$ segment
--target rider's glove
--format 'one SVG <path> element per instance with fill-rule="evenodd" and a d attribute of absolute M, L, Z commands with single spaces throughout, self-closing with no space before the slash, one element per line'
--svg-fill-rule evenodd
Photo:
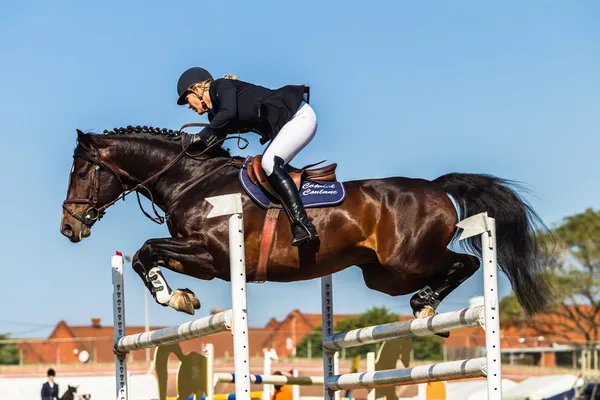
<path fill-rule="evenodd" d="M 206 129 L 198 134 L 192 134 L 188 135 L 187 143 L 189 147 L 189 145 L 193 145 L 200 142 L 204 144 L 207 147 L 209 147 L 216 143 L 220 138 L 218 135 L 211 130 L 206 130 Z"/>

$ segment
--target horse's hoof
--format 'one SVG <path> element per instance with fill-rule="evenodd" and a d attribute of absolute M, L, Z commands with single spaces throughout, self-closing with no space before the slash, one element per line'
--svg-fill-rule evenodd
<path fill-rule="evenodd" d="M 169 301 L 169 305 L 177 311 L 184 312 L 190 315 L 194 315 L 195 311 L 192 299 L 191 299 L 189 294 L 181 290 L 174 291 L 170 300 Z"/>
<path fill-rule="evenodd" d="M 188 294 L 194 308 L 195 309 L 197 310 L 201 308 L 201 304 L 200 301 L 196 295 L 189 289 L 185 288 L 186 289 L 179 289 L 182 291 Z"/>
<path fill-rule="evenodd" d="M 425 306 L 420 310 L 415 313 L 415 317 L 418 318 L 426 318 L 431 317 L 437 315 L 437 313 L 433 308 L 433 307 L 426 305 L 428 306 Z"/>
<path fill-rule="evenodd" d="M 426 318 L 434 316 L 438 314 L 431 306 L 424 306 L 422 309 L 415 313 L 415 317 L 420 318 Z M 447 338 L 450 336 L 450 332 L 442 332 L 434 334 L 436 335 L 443 338 Z"/>

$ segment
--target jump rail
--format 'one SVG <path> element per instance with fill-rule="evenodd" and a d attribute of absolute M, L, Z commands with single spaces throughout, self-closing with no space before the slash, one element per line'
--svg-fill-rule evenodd
<path fill-rule="evenodd" d="M 321 376 L 297 376 L 271 375 L 271 358 L 265 354 L 264 374 L 250 374 L 250 381 L 252 384 L 265 385 L 282 385 L 305 386 L 323 386 L 325 379 Z M 210 343 L 205 346 L 204 354 L 207 358 L 206 379 L 207 393 L 206 400 L 216 399 L 218 395 L 213 392 L 217 383 L 237 383 L 236 374 L 226 373 L 214 373 L 214 346 Z M 264 386 L 262 399 L 270 399 L 273 394 L 271 388 Z M 299 400 L 300 396 L 293 395 L 293 400 Z"/>
<path fill-rule="evenodd" d="M 339 390 L 359 388 L 372 388 L 386 386 L 395 386 L 437 381 L 454 380 L 487 376 L 488 400 L 502 400 L 501 377 L 500 335 L 498 300 L 497 263 L 495 221 L 484 212 L 461 221 L 457 226 L 463 229 L 460 240 L 481 234 L 485 305 L 437 315 L 432 317 L 368 327 L 339 333 L 333 333 L 333 291 L 331 275 L 322 278 L 322 314 L 324 361 L 324 400 L 339 400 Z M 480 325 L 486 329 L 486 357 L 467 360 L 447 362 L 410 368 L 361 373 L 339 374 L 335 356 L 339 349 L 358 346 L 393 339 L 430 335 L 464 327 Z"/>
<path fill-rule="evenodd" d="M 357 329 L 349 331 L 332 334 L 323 338 L 323 347 L 328 350 L 335 351 L 345 348 L 354 347 L 369 344 L 383 342 L 388 340 L 421 336 L 426 336 L 438 333 L 449 331 L 467 326 L 475 326 L 483 324 L 484 316 L 484 306 L 476 306 L 478 307 L 469 308 L 437 315 L 433 317 L 425 318 L 419 318 L 407 321 L 397 322 Z"/>
<path fill-rule="evenodd" d="M 279 375 L 266 375 L 250 374 L 250 380 L 252 384 L 265 384 L 288 385 L 323 385 L 324 381 L 323 377 L 305 376 L 301 376 L 295 377 Z M 215 379 L 220 383 L 234 383 L 238 380 L 235 379 L 235 374 L 225 373 L 215 373 Z"/>
<path fill-rule="evenodd" d="M 250 384 L 248 334 L 248 323 L 246 301 L 246 283 L 242 205 L 240 193 L 205 199 L 214 206 L 207 218 L 229 215 L 229 242 L 232 298 L 232 309 L 176 326 L 134 335 L 126 335 L 124 282 L 123 277 L 123 259 L 120 253 L 111 258 L 113 290 L 113 304 L 116 375 L 117 389 L 117 400 L 128 400 L 128 381 L 126 356 L 129 351 L 176 343 L 225 331 L 232 331 L 234 346 L 234 369 L 236 376 L 244 378 L 235 381 L 236 399 L 250 399 Z"/>
<path fill-rule="evenodd" d="M 126 353 L 130 351 L 171 344 L 206 336 L 220 332 L 231 330 L 232 310 L 228 310 L 206 317 L 205 317 L 176 326 L 169 327 L 159 330 L 121 337 L 114 346 L 117 353 Z"/>

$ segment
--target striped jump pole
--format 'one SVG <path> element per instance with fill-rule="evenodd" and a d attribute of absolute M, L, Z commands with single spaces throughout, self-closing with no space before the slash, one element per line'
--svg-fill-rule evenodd
<path fill-rule="evenodd" d="M 248 335 L 248 322 L 246 300 L 246 275 L 244 249 L 243 213 L 240 193 L 209 198 L 205 199 L 214 206 L 207 217 L 229 216 L 229 241 L 232 299 L 232 309 L 228 310 L 179 325 L 134 335 L 126 335 L 124 282 L 123 277 L 123 257 L 119 252 L 111 258 L 113 290 L 114 343 L 117 390 L 117 400 L 128 400 L 128 381 L 126 357 L 129 351 L 176 343 L 228 330 L 232 331 L 234 346 L 234 369 L 236 377 L 235 388 L 236 399 L 251 400 L 250 384 Z"/>
<path fill-rule="evenodd" d="M 217 394 L 211 399 L 214 400 L 234 400 L 236 399 L 236 395 L 234 394 Z M 255 400 L 257 400 L 262 399 L 263 393 L 264 392 L 251 392 L 250 395 L 250 399 Z M 207 396 L 202 396 L 201 398 L 196 400 L 212 400 Z"/>
<path fill-rule="evenodd" d="M 484 281 L 484 305 L 446 313 L 427 318 L 417 318 L 412 320 L 367 327 L 339 333 L 333 333 L 333 292 L 331 276 L 322 278 L 323 327 L 324 373 L 325 381 L 324 386 L 325 400 L 337 400 L 338 390 L 361 388 L 373 388 L 387 386 L 394 386 L 480 377 L 487 377 L 488 400 L 502 400 L 501 377 L 500 336 L 498 301 L 497 264 L 495 220 L 484 213 L 467 218 L 456 225 L 463 229 L 460 240 L 481 234 L 482 246 L 482 258 Z M 340 349 L 402 338 L 431 335 L 465 327 L 478 325 L 484 327 L 486 335 L 486 357 L 400 369 L 344 374 L 338 374 L 335 356 Z"/>
<path fill-rule="evenodd" d="M 250 382 L 253 384 L 262 384 L 285 385 L 317 386 L 320 386 L 324 384 L 324 380 L 322 376 L 297 376 L 297 377 L 281 375 L 268 375 L 250 374 Z M 215 373 L 215 378 L 218 383 L 236 383 L 237 379 L 235 374 L 225 373 Z"/>
<path fill-rule="evenodd" d="M 280 375 L 272 375 L 271 354 L 264 352 L 263 374 L 250 374 L 250 383 L 258 385 L 264 385 L 263 392 L 251 392 L 255 395 L 261 394 L 261 400 L 265 400 L 265 393 L 272 397 L 273 391 L 266 391 L 268 385 L 291 385 L 295 388 L 302 386 L 323 386 L 325 379 L 321 376 L 298 376 L 297 373 L 292 376 Z M 204 354 L 207 359 L 206 366 L 207 364 L 205 379 L 206 380 L 207 392 L 206 400 L 218 400 L 220 395 L 214 393 L 215 386 L 219 383 L 224 383 L 229 384 L 237 382 L 237 375 L 225 372 L 217 373 L 214 370 L 214 345 L 209 343 L 205 345 Z M 299 392 L 293 395 L 292 400 L 300 400 Z"/>

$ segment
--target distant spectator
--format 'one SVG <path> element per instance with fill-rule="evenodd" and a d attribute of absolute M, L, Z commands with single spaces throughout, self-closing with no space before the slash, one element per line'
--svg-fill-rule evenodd
<path fill-rule="evenodd" d="M 293 396 L 292 387 L 289 385 L 274 385 L 275 391 L 271 399 L 272 400 L 292 400 Z M 289 376 L 288 374 L 285 374 L 279 371 L 275 371 L 272 375 Z"/>
<path fill-rule="evenodd" d="M 48 382 L 44 383 L 42 387 L 41 394 L 41 400 L 58 400 L 58 395 L 59 391 L 58 384 L 54 383 L 55 374 L 56 376 L 54 369 L 50 368 L 47 372 Z"/>

